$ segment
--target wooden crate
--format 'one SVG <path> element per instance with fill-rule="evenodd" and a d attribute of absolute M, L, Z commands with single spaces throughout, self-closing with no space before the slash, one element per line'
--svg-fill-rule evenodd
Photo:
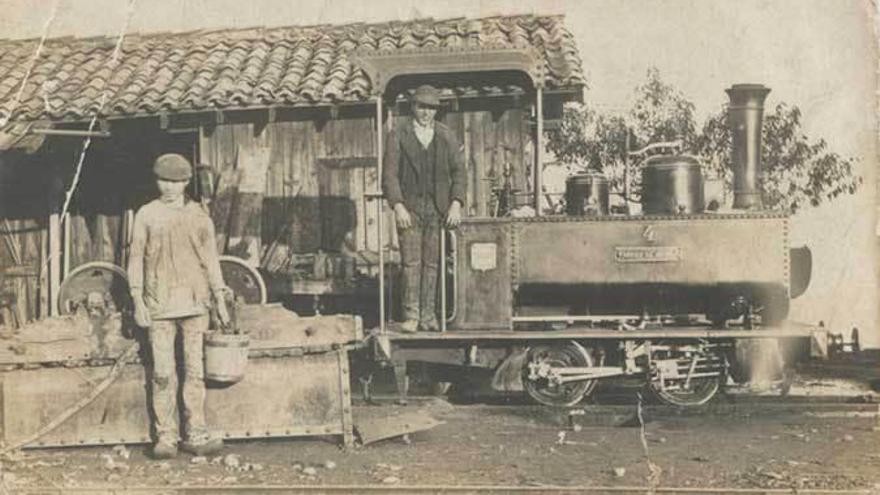
<path fill-rule="evenodd" d="M 344 315 L 301 318 L 279 305 L 244 306 L 239 313 L 239 324 L 251 335 L 250 356 L 245 377 L 241 382 L 223 387 L 209 387 L 206 402 L 206 416 L 210 427 L 229 439 L 328 435 L 340 435 L 345 445 L 352 444 L 352 430 L 348 349 L 364 340 L 360 318 Z M 0 354 L 0 364 L 7 367 L 0 375 L 0 439 L 8 445 L 29 437 L 80 401 L 108 376 L 112 366 L 85 366 L 86 359 L 118 356 L 134 341 L 122 337 L 117 317 L 102 325 L 74 324 L 73 320 L 59 318 L 45 321 L 16 341 L 22 350 Z M 147 382 L 144 364 L 133 362 L 124 367 L 112 385 L 87 406 L 28 447 L 138 443 L 151 441 Z M 42 340 L 36 337 L 53 330 L 64 335 L 64 339 Z"/>
<path fill-rule="evenodd" d="M 209 388 L 206 400 L 206 416 L 210 427 L 228 439 L 339 435 L 345 445 L 352 445 L 352 428 L 348 357 L 345 349 L 320 353 L 281 357 L 257 357 L 249 360 L 246 376 L 241 382 L 222 388 Z M 129 363 L 111 386 L 90 404 L 28 447 L 46 447 L 80 445 L 110 445 L 150 442 L 150 428 L 148 399 L 144 366 Z M 2 438 L 6 446 L 27 437 L 52 420 L 88 393 L 110 370 L 109 366 L 98 367 L 21 369 L 0 374 L 0 399 L 2 403 Z"/>

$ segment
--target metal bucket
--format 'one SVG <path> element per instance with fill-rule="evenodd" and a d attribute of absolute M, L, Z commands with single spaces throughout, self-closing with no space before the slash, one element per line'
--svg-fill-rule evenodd
<path fill-rule="evenodd" d="M 642 195 L 641 200 L 643 213 L 665 215 L 701 213 L 705 207 L 701 166 L 698 160 L 689 156 L 677 156 L 663 155 L 649 158 L 642 170 Z"/>
<path fill-rule="evenodd" d="M 224 334 L 217 332 L 210 332 L 205 334 L 204 342 L 205 378 L 212 381 L 226 383 L 236 383 L 244 378 L 248 358 L 249 338 L 248 334 Z"/>
<path fill-rule="evenodd" d="M 603 174 L 596 172 L 581 173 L 567 178 L 565 194 L 566 204 L 566 214 L 572 216 L 607 215 L 609 210 L 609 186 L 607 178 Z"/>

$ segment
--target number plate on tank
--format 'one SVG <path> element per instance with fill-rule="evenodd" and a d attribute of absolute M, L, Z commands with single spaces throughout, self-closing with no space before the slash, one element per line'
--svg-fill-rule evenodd
<path fill-rule="evenodd" d="M 622 247 L 615 247 L 615 261 L 619 263 L 645 263 L 668 262 L 679 262 L 682 258 L 682 252 L 680 247 L 676 246 L 624 246 Z"/>
<path fill-rule="evenodd" d="M 486 271 L 495 269 L 497 265 L 497 244 L 489 242 L 476 242 L 470 245 L 470 260 L 471 269 L 479 271 Z"/>

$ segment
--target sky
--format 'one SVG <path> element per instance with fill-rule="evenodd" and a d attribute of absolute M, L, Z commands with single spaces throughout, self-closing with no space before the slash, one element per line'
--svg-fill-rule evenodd
<path fill-rule="evenodd" d="M 525 13 L 564 14 L 578 45 L 589 86 L 585 96 L 588 103 L 613 111 L 625 110 L 632 100 L 632 89 L 643 80 L 648 67 L 658 67 L 663 79 L 681 89 L 695 104 L 699 119 L 718 110 L 727 98 L 723 90 L 735 83 L 763 83 L 772 89 L 767 106 L 783 101 L 800 106 L 806 135 L 825 138 L 836 152 L 860 158 L 866 185 L 859 194 L 797 215 L 793 220 L 793 242 L 810 246 L 814 253 L 814 278 L 808 293 L 794 302 L 792 317 L 806 322 L 824 321 L 833 328 L 843 330 L 855 325 L 867 330 L 867 341 L 880 346 L 880 330 L 876 324 L 877 301 L 874 172 L 876 161 L 876 88 L 877 48 L 870 0 L 749 0 L 727 1 L 695 0 L 433 0 L 362 1 L 342 0 L 137 0 L 133 7 L 128 31 L 150 32 L 237 27 L 298 25 L 399 20 L 423 17 L 443 18 Z M 0 38 L 39 37 L 55 4 L 58 12 L 49 26 L 49 37 L 117 34 L 125 24 L 129 6 L 127 0 L 0 0 Z"/>

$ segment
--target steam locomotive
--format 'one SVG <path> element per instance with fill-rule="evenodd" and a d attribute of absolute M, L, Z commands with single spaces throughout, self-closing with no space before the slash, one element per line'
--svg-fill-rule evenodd
<path fill-rule="evenodd" d="M 761 126 L 764 101 L 770 90 L 762 85 L 744 84 L 728 88 L 734 171 L 734 202 L 731 210 L 706 209 L 700 163 L 693 156 L 669 154 L 649 157 L 642 166 L 641 214 L 633 215 L 609 213 L 608 182 L 598 174 L 580 175 L 567 179 L 565 215 L 465 219 L 449 241 L 446 257 L 451 275 L 441 301 L 448 317 L 446 332 L 438 335 L 378 334 L 379 348 L 389 360 L 419 359 L 429 347 L 460 347 L 473 352 L 479 349 L 504 355 L 498 373 L 519 373 L 522 386 L 537 402 L 555 406 L 574 405 L 591 392 L 600 378 L 640 375 L 662 401 L 681 406 L 701 405 L 712 398 L 731 374 L 737 380 L 748 380 L 749 359 L 742 350 L 748 340 L 808 336 L 810 329 L 787 321 L 790 300 L 805 291 L 809 280 L 809 250 L 790 248 L 788 215 L 763 209 L 761 198 Z"/>

